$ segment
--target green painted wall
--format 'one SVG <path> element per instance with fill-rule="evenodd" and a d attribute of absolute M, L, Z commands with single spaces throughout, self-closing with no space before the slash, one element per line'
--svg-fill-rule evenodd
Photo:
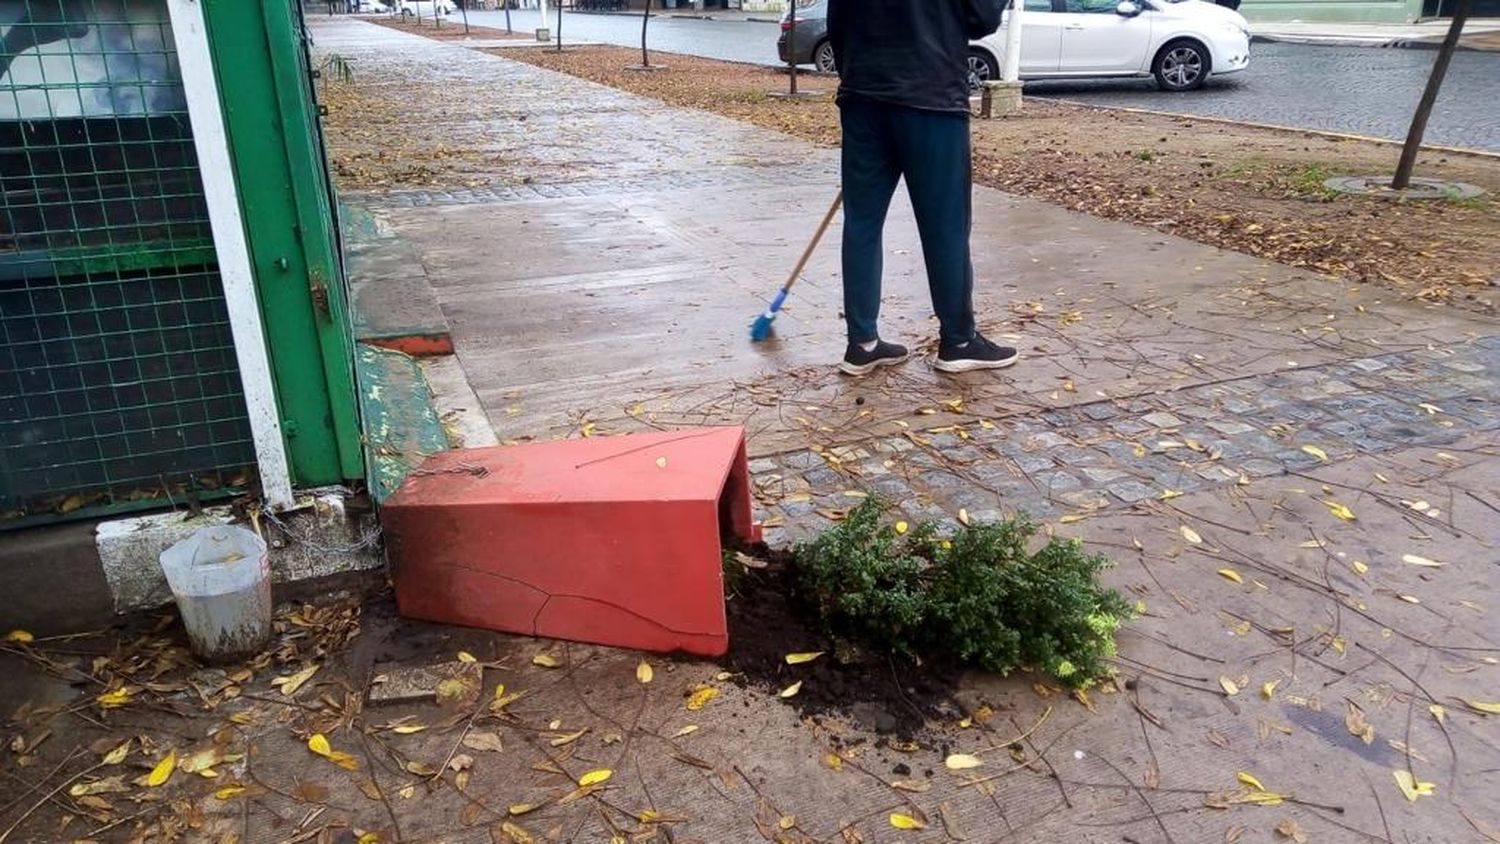
<path fill-rule="evenodd" d="M 1266 22 L 1397 23 L 1415 22 L 1421 15 L 1421 0 L 1244 0 L 1239 10 L 1248 20 Z"/>

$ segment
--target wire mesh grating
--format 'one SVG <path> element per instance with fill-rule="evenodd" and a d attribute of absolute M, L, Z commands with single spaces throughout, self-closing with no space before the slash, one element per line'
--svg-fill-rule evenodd
<path fill-rule="evenodd" d="M 252 482 L 254 453 L 175 53 L 165 0 L 0 0 L 0 341 L 0 529 L 71 516 L 219 495 Z"/>

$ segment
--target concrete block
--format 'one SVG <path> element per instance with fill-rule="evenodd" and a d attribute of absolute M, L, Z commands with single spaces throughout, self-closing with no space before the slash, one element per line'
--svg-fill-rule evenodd
<path fill-rule="evenodd" d="M 350 509 L 345 491 L 327 488 L 300 496 L 299 509 L 264 519 L 261 527 L 269 548 L 273 583 L 285 584 L 380 568 L 384 563 L 378 542 L 379 534 L 372 511 Z M 161 552 L 202 527 L 230 523 L 236 519 L 228 507 L 211 507 L 194 518 L 180 512 L 158 513 L 98 523 L 95 535 L 98 562 L 108 587 L 114 612 L 121 613 L 161 607 L 173 601 L 158 559 Z"/>
<path fill-rule="evenodd" d="M 988 81 L 983 84 L 981 96 L 981 118 L 990 119 L 1020 114 L 1022 107 L 1022 82 Z"/>

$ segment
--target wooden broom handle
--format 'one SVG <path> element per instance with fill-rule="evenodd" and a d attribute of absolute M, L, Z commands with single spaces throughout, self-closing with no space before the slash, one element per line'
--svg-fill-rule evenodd
<path fill-rule="evenodd" d="M 805 249 L 788 278 L 783 289 L 790 289 L 805 268 L 842 204 L 843 198 L 843 192 L 841 187 L 818 227 L 814 236 Z"/>

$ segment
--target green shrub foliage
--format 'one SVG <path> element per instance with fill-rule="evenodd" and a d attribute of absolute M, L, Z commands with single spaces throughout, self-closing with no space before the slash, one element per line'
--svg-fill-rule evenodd
<path fill-rule="evenodd" d="M 1110 673 L 1108 662 L 1115 652 L 1114 633 L 1132 609 L 1121 593 L 1098 583 L 1098 574 L 1113 563 L 1102 555 L 1085 553 L 1079 540 L 1053 538 L 1034 550 L 1039 525 L 1024 516 L 1005 521 L 962 526 L 949 540 L 942 537 L 935 523 L 920 523 L 903 535 L 883 520 L 884 506 L 869 498 L 842 522 L 795 550 L 797 591 L 817 612 L 829 634 L 912 657 L 944 655 L 1001 674 L 1021 667 L 1045 672 L 1072 688 L 1085 688 Z"/>

